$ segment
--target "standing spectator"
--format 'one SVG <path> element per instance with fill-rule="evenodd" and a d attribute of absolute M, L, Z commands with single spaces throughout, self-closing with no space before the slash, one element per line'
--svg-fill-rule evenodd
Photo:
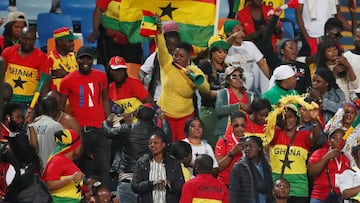
<path fill-rule="evenodd" d="M 220 90 L 217 96 L 215 107 L 216 115 L 218 116 L 218 120 L 216 126 L 215 133 L 219 138 L 225 135 L 226 129 L 228 125 L 228 118 L 230 114 L 237 111 L 241 111 L 248 112 L 249 99 L 248 95 L 244 88 L 243 83 L 244 77 L 242 68 L 230 66 L 230 67 L 226 68 L 224 76 L 226 81 L 226 88 Z"/>
<path fill-rule="evenodd" d="M 17 12 L 9 12 L 7 22 L 4 26 L 4 32 L 2 36 L 0 36 L 0 53 L 6 48 L 14 45 L 19 44 L 19 41 L 21 34 L 22 29 L 27 25 L 26 21 L 27 21 L 25 14 L 23 12 L 19 12 L 15 11 Z"/>
<path fill-rule="evenodd" d="M 239 111 L 235 111 L 237 112 L 232 113 L 230 117 L 231 117 L 231 131 L 227 131 L 223 138 L 219 138 L 215 150 L 215 156 L 217 160 L 219 165 L 219 169 L 218 180 L 219 180 L 228 187 L 230 182 L 230 174 L 231 170 L 236 162 L 241 159 L 243 155 L 244 145 L 244 140 L 241 139 L 244 138 L 244 134 L 246 122 L 246 117 L 244 113 Z"/>
<path fill-rule="evenodd" d="M 55 87 L 53 88 L 59 91 L 60 87 L 60 83 L 61 79 L 65 77 L 69 73 L 77 70 L 77 64 L 75 55 L 74 50 L 74 40 L 77 38 L 68 27 L 57 28 L 53 33 L 53 37 L 55 41 L 55 50 L 49 50 L 48 57 L 51 70 L 52 80 Z"/>
<path fill-rule="evenodd" d="M 274 187 L 273 191 L 274 195 L 274 203 L 286 203 L 289 201 L 287 201 L 289 197 L 290 189 L 290 184 L 286 179 L 282 178 L 280 178 L 274 182 Z"/>
<path fill-rule="evenodd" d="M 288 65 L 293 68 L 297 80 L 295 90 L 300 94 L 304 94 L 311 85 L 311 80 L 310 71 L 308 65 L 304 63 L 297 61 L 298 53 L 298 49 L 296 41 L 293 39 L 285 38 L 280 41 L 277 46 L 278 46 L 278 53 L 281 57 L 282 64 L 284 64 Z"/>
<path fill-rule="evenodd" d="M 93 153 L 96 166 L 95 170 L 97 175 L 106 183 L 108 184 L 110 180 L 109 172 L 110 168 L 110 141 L 104 135 L 102 127 L 102 123 L 110 113 L 110 106 L 108 98 L 108 82 L 105 74 L 102 72 L 91 67 L 93 63 L 94 52 L 91 48 L 83 46 L 78 50 L 77 55 L 78 70 L 69 74 L 62 79 L 60 86 L 60 92 L 62 95 L 60 103 L 61 110 L 64 110 L 66 101 L 69 98 L 72 114 L 79 123 L 82 128 L 81 134 L 83 139 L 83 154 L 79 160 L 79 166 L 84 172 L 86 167 L 86 161 L 90 153 Z"/>
<path fill-rule="evenodd" d="M 162 122 L 163 129 L 155 126 L 153 121 L 155 112 L 153 108 L 150 104 L 146 103 L 139 107 L 136 115 L 138 120 L 130 125 L 125 123 L 118 127 L 113 127 L 113 114 L 111 114 L 103 124 L 104 131 L 106 136 L 112 139 L 120 140 L 123 147 L 121 152 L 122 158 L 122 163 L 120 167 L 117 189 L 118 195 L 125 202 L 136 203 L 137 195 L 131 188 L 131 181 L 133 178 L 134 173 L 136 169 L 136 161 L 144 155 L 149 153 L 148 143 L 150 138 L 154 132 L 159 132 L 166 135 L 165 140 L 166 143 L 171 143 L 171 131 L 169 125 L 164 118 Z"/>
<path fill-rule="evenodd" d="M 182 187 L 184 183 L 184 179 L 179 162 L 174 158 L 168 155 L 165 150 L 166 145 L 164 135 L 157 133 L 159 134 L 154 134 L 150 137 L 148 145 L 150 153 L 143 156 L 139 159 L 137 161 L 133 179 L 131 183 L 133 191 L 138 194 L 138 203 L 174 203 L 179 202 Z"/>
<path fill-rule="evenodd" d="M 321 41 L 321 40 L 324 35 L 324 27 L 326 22 L 329 18 L 334 17 L 338 18 L 343 24 L 347 30 L 352 31 L 351 26 L 347 23 L 345 18 L 342 15 L 340 11 L 340 6 L 337 0 L 299 0 L 300 5 L 295 11 L 296 16 L 296 20 L 301 31 L 302 35 L 304 39 L 303 44 L 307 43 L 310 49 L 310 56 L 311 56 L 317 53 L 318 45 Z"/>
<path fill-rule="evenodd" d="M 245 41 L 245 36 L 243 26 L 244 25 L 235 20 L 227 20 L 224 24 L 224 31 L 226 35 L 231 46 L 228 51 L 228 55 L 225 59 L 225 63 L 230 64 L 235 67 L 239 67 L 243 68 L 246 80 L 244 84 L 245 88 L 249 91 L 255 94 L 255 97 L 260 97 L 262 90 L 262 79 L 270 78 L 270 74 L 268 65 L 263 55 L 257 47 L 253 43 L 249 41 Z"/>
<path fill-rule="evenodd" d="M 331 70 L 336 78 L 336 82 L 345 95 L 345 100 L 348 101 L 355 96 L 355 91 L 359 86 L 359 80 L 356 75 L 353 68 L 349 63 L 347 59 L 342 55 L 342 51 L 339 47 L 336 41 L 332 39 L 324 39 L 319 45 L 317 56 L 317 60 L 316 65 L 317 69 L 323 68 L 327 68 Z"/>
<path fill-rule="evenodd" d="M 33 97 L 35 92 L 42 72 L 48 74 L 49 74 L 49 68 L 47 59 L 45 54 L 40 50 L 34 47 L 35 42 L 36 38 L 36 32 L 35 28 L 31 27 L 23 27 L 20 38 L 20 44 L 6 48 L 3 52 L 2 55 L 5 61 L 5 76 L 4 81 L 10 84 L 13 88 L 13 94 L 12 101 L 20 104 L 24 116 Z M 45 96 L 49 89 L 48 85 L 46 85 L 42 88 L 41 96 Z"/>
<path fill-rule="evenodd" d="M 190 144 L 184 141 L 178 141 L 173 144 L 173 148 L 172 155 L 180 162 L 182 170 L 184 177 L 185 182 L 188 182 L 186 181 L 190 180 L 191 175 L 190 172 L 187 167 L 191 167 L 192 153 L 192 149 Z"/>
<path fill-rule="evenodd" d="M 191 65 L 191 52 L 192 48 L 190 44 L 184 43 L 178 43 L 172 56 L 168 51 L 161 26 L 157 26 L 158 31 L 155 40 L 157 47 L 157 52 L 160 65 L 160 73 L 162 88 L 161 94 L 157 104 L 165 114 L 166 119 L 169 121 L 172 131 L 173 137 L 173 141 L 181 140 L 185 137 L 183 131 L 185 122 L 190 118 L 194 116 L 194 109 L 193 96 L 197 88 L 201 94 L 206 95 L 210 94 L 210 88 L 209 83 L 205 80 L 200 84 L 195 84 L 193 80 L 188 77 L 190 73 L 206 78 L 204 74 L 200 69 L 195 66 Z M 178 68 L 178 65 L 186 69 Z"/>
<path fill-rule="evenodd" d="M 298 95 L 297 91 L 293 89 L 296 87 L 296 76 L 294 70 L 288 65 L 281 65 L 275 69 L 273 74 L 270 80 L 269 89 L 269 90 L 265 92 L 262 96 L 262 98 L 267 99 L 270 103 L 272 105 L 276 105 L 280 99 L 282 97 L 288 95 Z"/>
<path fill-rule="evenodd" d="M 53 198 L 53 203 L 64 202 L 79 202 L 81 198 L 81 188 L 83 181 L 84 175 L 81 171 L 75 164 L 73 160 L 79 156 L 81 145 L 81 137 L 76 131 L 68 129 L 64 129 L 55 133 L 55 140 L 58 146 L 53 152 L 50 156 L 43 175 L 43 179 L 46 183 L 49 190 Z"/>
<path fill-rule="evenodd" d="M 357 145 L 353 146 L 351 150 L 351 153 L 356 163 L 356 166 L 346 170 L 341 174 L 338 180 L 339 189 L 340 189 L 342 196 L 345 200 L 344 203 L 360 202 L 360 177 L 359 179 L 360 172 L 359 167 L 360 169 L 360 146 L 358 142 Z"/>
<path fill-rule="evenodd" d="M 180 203 L 192 203 L 197 201 L 206 202 L 211 202 L 228 203 L 229 201 L 228 190 L 226 186 L 220 181 L 215 178 L 212 174 L 213 159 L 209 155 L 203 154 L 196 158 L 194 167 L 195 169 L 194 173 L 197 175 L 192 179 L 185 183 L 182 189 L 182 193 Z"/>
<path fill-rule="evenodd" d="M 309 90 L 310 96 L 321 105 L 321 113 L 324 119 L 324 122 L 327 123 L 331 119 L 342 104 L 346 100 L 343 91 L 339 87 L 336 82 L 336 80 L 333 74 L 329 69 L 325 68 L 320 68 L 315 71 L 313 78 L 313 88 Z"/>
<path fill-rule="evenodd" d="M 152 103 L 152 98 L 148 91 L 145 89 L 140 80 L 133 78 L 129 77 L 127 73 L 127 67 L 126 62 L 123 57 L 115 56 L 110 59 L 109 66 L 109 71 L 113 82 L 109 86 L 108 92 L 109 98 L 112 102 L 114 102 L 124 109 L 124 113 L 128 113 L 135 114 L 136 110 L 144 103 Z"/>
<path fill-rule="evenodd" d="M 203 133 L 203 122 L 198 118 L 190 118 L 185 124 L 184 131 L 187 138 L 184 139 L 184 141 L 190 144 L 192 149 L 192 157 L 191 164 L 192 168 L 188 168 L 193 176 L 193 172 L 195 160 L 198 155 L 202 154 L 206 154 L 212 157 L 213 159 L 213 165 L 214 173 L 216 172 L 217 174 L 217 168 L 219 167 L 212 148 L 206 141 L 202 139 Z"/>
<path fill-rule="evenodd" d="M 357 24 L 354 32 L 353 37 L 354 41 L 355 49 L 347 51 L 342 55 L 347 59 L 347 60 L 353 69 L 357 78 L 360 78 L 360 63 L 359 65 L 360 57 L 360 24 Z M 357 97 L 360 98 L 360 85 L 355 91 Z"/>
<path fill-rule="evenodd" d="M 245 157 L 235 164 L 231 171 L 230 179 L 229 194 L 230 198 L 230 202 L 234 203 L 237 202 L 249 202 L 268 203 L 272 203 L 272 194 L 273 184 L 270 165 L 267 162 L 264 155 L 264 151 L 262 141 L 259 137 L 254 136 L 250 136 L 246 138 L 244 150 L 245 154 Z"/>
<path fill-rule="evenodd" d="M 134 44 L 129 43 L 126 35 L 120 32 L 119 23 L 119 13 L 120 1 L 98 0 L 95 7 L 93 15 L 93 31 L 91 35 L 86 40 L 93 42 L 98 38 L 97 54 L 98 52 L 97 63 L 105 65 L 109 63 L 111 57 L 116 56 L 120 56 L 124 58 L 127 62 L 141 64 L 142 56 L 142 51 L 140 43 Z"/>
<path fill-rule="evenodd" d="M 313 177 L 315 177 L 314 182 L 313 189 L 311 193 L 311 198 L 310 203 L 325 202 L 326 198 L 332 188 L 336 194 L 341 195 L 338 187 L 336 183 L 336 179 L 338 175 L 344 172 L 345 170 L 350 168 L 350 161 L 337 147 L 341 141 L 345 131 L 339 128 L 331 132 L 329 135 L 330 148 L 322 148 L 317 150 L 313 153 L 309 159 L 308 164 L 308 174 Z"/>
<path fill-rule="evenodd" d="M 224 61 L 226 57 L 229 46 L 227 42 L 223 37 L 219 35 L 215 35 L 209 39 L 208 43 L 210 54 L 210 58 L 206 59 L 200 60 L 198 67 L 203 71 L 210 85 L 210 98 L 205 97 L 201 97 L 201 107 L 199 113 L 199 117 L 203 120 L 205 125 L 204 132 L 204 137 L 213 148 L 216 143 L 218 138 L 215 134 L 215 130 L 217 118 L 215 110 L 216 97 L 220 89 L 225 88 L 225 79 L 224 74 L 226 66 L 227 67 Z"/>
<path fill-rule="evenodd" d="M 310 112 L 312 127 L 313 125 L 312 131 L 304 130 L 298 130 L 297 127 L 299 120 L 298 108 L 293 104 L 288 104 L 284 107 L 276 107 L 279 108 L 283 108 L 284 117 L 280 115 L 277 122 L 280 126 L 280 128 L 276 129 L 272 140 L 270 143 L 270 161 L 274 180 L 282 177 L 287 179 L 291 185 L 289 202 L 294 203 L 308 203 L 309 192 L 308 191 L 308 183 L 306 161 L 308 157 L 309 150 L 311 146 L 315 145 L 320 135 L 320 127 L 318 119 L 317 121 L 319 110 L 315 109 Z M 274 112 L 280 112 L 276 108 Z"/>
<path fill-rule="evenodd" d="M 54 136 L 55 132 L 63 129 L 63 126 L 58 122 L 54 120 L 56 118 L 57 114 L 58 105 L 57 101 L 54 97 L 50 96 L 46 96 L 41 99 L 39 106 L 39 114 L 41 115 L 34 119 L 33 123 L 30 125 L 33 125 L 37 138 L 38 145 L 34 146 L 37 151 L 42 163 L 42 168 L 45 168 L 47 162 L 50 155 L 58 145 L 55 142 Z"/>
<path fill-rule="evenodd" d="M 263 36 L 265 32 L 266 26 L 269 22 L 269 17 L 275 12 L 273 7 L 262 4 L 262 0 L 250 0 L 250 3 L 243 9 L 238 12 L 237 16 L 237 20 L 244 26 L 245 40 L 252 40 L 260 50 L 263 50 L 262 46 L 262 42 Z M 276 38 L 279 38 L 282 33 L 282 26 L 279 20 L 278 25 L 274 31 L 271 39 L 274 50 L 276 50 Z"/>

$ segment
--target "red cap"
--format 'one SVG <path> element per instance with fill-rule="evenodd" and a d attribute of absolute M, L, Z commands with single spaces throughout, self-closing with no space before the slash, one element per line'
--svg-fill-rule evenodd
<path fill-rule="evenodd" d="M 125 59 L 119 56 L 115 56 L 110 59 L 109 64 L 110 68 L 114 70 L 122 68 L 124 69 L 128 68 L 126 67 L 126 63 Z"/>

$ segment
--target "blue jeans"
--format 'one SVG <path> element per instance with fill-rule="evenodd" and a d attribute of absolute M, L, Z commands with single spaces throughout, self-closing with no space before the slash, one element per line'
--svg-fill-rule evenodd
<path fill-rule="evenodd" d="M 94 157 L 94 171 L 96 175 L 100 177 L 103 182 L 108 186 L 110 186 L 110 173 L 109 175 L 111 160 L 111 141 L 107 138 L 105 136 L 102 128 L 87 128 L 86 130 L 82 128 L 82 154 L 78 161 L 79 168 L 85 173 L 87 177 L 94 174 L 87 174 L 88 171 L 93 171 L 87 168 L 87 161 L 91 153 Z"/>
<path fill-rule="evenodd" d="M 323 203 L 326 201 L 319 200 L 321 199 L 311 198 L 310 203 Z"/>
<path fill-rule="evenodd" d="M 117 191 L 118 195 L 120 198 L 121 203 L 137 203 L 137 194 L 133 192 L 132 188 L 131 187 L 131 183 L 122 182 L 118 182 Z"/>

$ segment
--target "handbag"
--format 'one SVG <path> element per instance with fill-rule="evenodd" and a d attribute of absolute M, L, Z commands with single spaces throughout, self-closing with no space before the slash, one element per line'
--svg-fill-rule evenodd
<path fill-rule="evenodd" d="M 343 202 L 342 199 L 341 195 L 337 194 L 333 189 L 333 186 L 332 186 L 329 172 L 328 165 L 326 165 L 326 172 L 329 185 L 330 188 L 330 192 L 329 192 L 325 201 L 325 203 L 341 203 Z"/>

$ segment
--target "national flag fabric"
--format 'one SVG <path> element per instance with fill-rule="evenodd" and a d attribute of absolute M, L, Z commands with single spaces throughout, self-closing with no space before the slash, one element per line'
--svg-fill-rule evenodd
<path fill-rule="evenodd" d="M 122 0 L 120 8 L 119 22 L 121 23 L 120 31 L 129 37 L 129 42 L 134 43 L 140 43 L 149 40 L 139 34 L 140 26 L 143 15 L 142 10 L 147 10 L 157 14 L 160 16 L 161 21 L 174 20 L 178 25 L 180 34 L 182 41 L 201 47 L 206 47 L 209 38 L 213 35 L 216 10 L 216 0 L 138 0 Z"/>
<path fill-rule="evenodd" d="M 151 11 L 143 10 L 143 15 L 141 24 L 140 28 L 140 32 L 139 32 L 141 36 L 148 37 L 154 37 L 157 33 L 157 19 L 153 13 Z"/>

